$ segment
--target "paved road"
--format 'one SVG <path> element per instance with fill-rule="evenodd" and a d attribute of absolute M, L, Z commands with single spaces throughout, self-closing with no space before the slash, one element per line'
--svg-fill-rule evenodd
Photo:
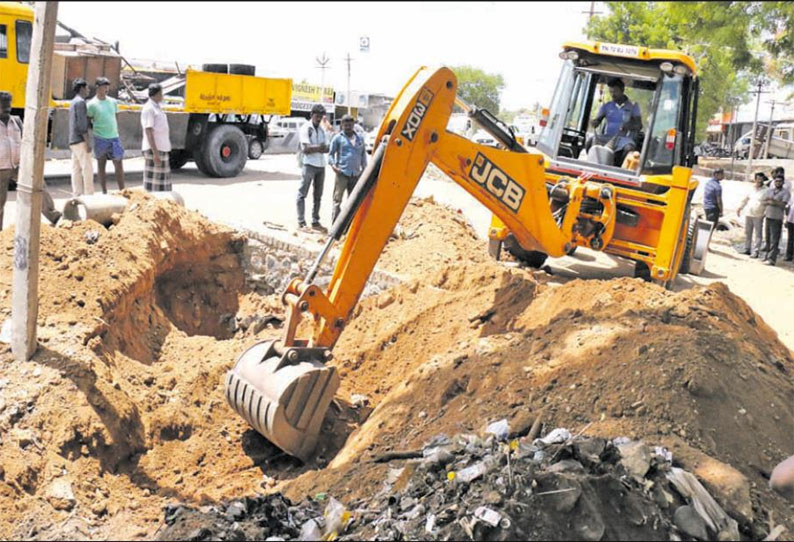
<path fill-rule="evenodd" d="M 300 178 L 294 155 L 267 155 L 257 161 L 249 161 L 244 173 L 235 179 L 216 179 L 204 177 L 191 163 L 173 174 L 173 182 L 176 190 L 183 195 L 188 208 L 199 211 L 210 219 L 233 226 L 261 232 L 318 247 L 323 240 L 319 235 L 296 232 L 295 197 Z M 785 344 L 794 350 L 794 330 L 791 301 L 794 297 L 794 266 L 786 263 L 770 268 L 739 254 L 731 244 L 744 233 L 739 229 L 730 233 L 718 232 L 707 260 L 707 271 L 699 277 L 681 276 L 673 289 L 684 289 L 696 284 L 704 285 L 716 281 L 724 281 L 733 292 L 738 294 L 776 330 Z M 633 262 L 580 248 L 574 256 L 549 260 L 550 267 L 560 283 L 575 278 L 612 278 L 632 275 Z M 418 184 L 417 195 L 423 197 L 431 195 L 439 202 L 461 209 L 481 237 L 485 240 L 491 214 L 457 185 L 451 182 L 425 178 Z M 52 161 L 47 164 L 45 171 L 56 205 L 61 209 L 69 196 L 68 161 Z M 740 182 L 724 181 L 724 201 L 729 215 L 733 215 L 741 197 L 751 186 Z M 333 174 L 329 168 L 321 208 L 321 219 L 324 225 L 330 226 Z M 142 159 L 134 158 L 124 162 L 128 173 L 128 187 L 141 190 Z M 6 209 L 6 225 L 15 222 L 16 193 L 11 192 Z M 112 172 L 108 180 L 110 187 L 116 187 Z M 263 222 L 281 225 L 283 229 L 274 229 Z M 311 207 L 311 198 L 307 198 L 307 212 Z M 700 200 L 700 189 L 694 200 Z"/>

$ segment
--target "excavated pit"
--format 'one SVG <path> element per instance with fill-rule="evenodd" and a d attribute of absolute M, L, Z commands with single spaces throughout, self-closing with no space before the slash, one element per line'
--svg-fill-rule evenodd
<path fill-rule="evenodd" d="M 771 513 L 790 530 L 786 502 L 766 489 L 766 478 L 776 462 L 791 454 L 794 422 L 791 354 L 753 311 L 720 284 L 674 294 L 636 280 L 573 281 L 557 286 L 543 273 L 495 264 L 460 214 L 427 201 L 413 200 L 378 266 L 401 277 L 376 276 L 333 352 L 343 382 L 324 425 L 323 442 L 314 461 L 305 465 L 279 451 L 234 414 L 223 398 L 223 378 L 237 357 L 251 342 L 278 337 L 284 313 L 278 294 L 289 279 L 305 272 L 312 258 L 293 246 L 242 237 L 176 205 L 127 191 L 132 206 L 109 231 L 90 222 L 42 228 L 39 350 L 29 363 L 14 362 L 7 348 L 0 353 L 0 478 L 0 538 L 153 538 L 162 524 L 164 505 L 177 502 L 196 507 L 279 489 L 295 501 L 323 492 L 345 501 L 370 497 L 399 463 L 374 463 L 371 459 L 395 451 L 415 449 L 440 434 L 480 433 L 486 424 L 505 417 L 514 428 L 541 416 L 543 431 L 561 425 L 608 438 L 623 435 L 669 446 L 679 464 L 708 479 L 698 468 L 712 460 L 736 470 L 746 483 L 746 499 L 723 505 L 741 518 L 742 535 L 758 539 Z M 14 230 L 0 233 L 0 315 L 9 315 Z"/>

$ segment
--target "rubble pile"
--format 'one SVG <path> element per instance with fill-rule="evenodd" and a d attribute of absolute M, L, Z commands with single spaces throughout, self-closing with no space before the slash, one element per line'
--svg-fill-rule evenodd
<path fill-rule="evenodd" d="M 328 539 L 351 540 L 540 540 L 581 539 L 684 540 L 739 539 L 738 526 L 689 472 L 673 466 L 673 458 L 668 449 L 621 437 L 613 440 L 574 435 L 564 428 L 554 429 L 542 438 L 510 438 L 507 419 L 490 425 L 485 439 L 479 435 L 436 436 L 420 450 L 382 455 L 374 461 L 395 464 L 369 498 L 353 500 L 348 508 L 322 492 L 296 506 L 279 494 L 242 499 L 200 509 L 179 505 L 168 505 L 159 540 L 244 540 L 309 540 Z"/>

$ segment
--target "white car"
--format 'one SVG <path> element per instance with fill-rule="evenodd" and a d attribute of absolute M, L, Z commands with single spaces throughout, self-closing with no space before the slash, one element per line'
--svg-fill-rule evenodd
<path fill-rule="evenodd" d="M 377 130 L 374 130 L 366 134 L 365 139 L 365 149 L 368 154 L 371 154 L 373 151 L 377 134 Z"/>
<path fill-rule="evenodd" d="M 498 144 L 496 139 L 487 132 L 483 130 L 478 130 L 471 139 L 478 144 L 490 146 L 498 148 Z"/>

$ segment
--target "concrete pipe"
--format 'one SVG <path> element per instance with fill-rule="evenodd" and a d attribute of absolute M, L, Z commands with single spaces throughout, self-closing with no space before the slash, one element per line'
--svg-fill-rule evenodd
<path fill-rule="evenodd" d="M 63 218 L 73 221 L 81 221 L 91 219 L 107 227 L 112 224 L 112 215 L 119 213 L 123 213 L 129 201 L 124 197 L 105 194 L 94 194 L 92 195 L 85 195 L 69 200 L 65 205 L 63 213 Z"/>
<path fill-rule="evenodd" d="M 174 191 L 156 191 L 152 192 L 149 192 L 150 195 L 159 199 L 165 199 L 173 201 L 183 207 L 185 206 L 184 200 L 182 196 L 178 192 Z"/>

